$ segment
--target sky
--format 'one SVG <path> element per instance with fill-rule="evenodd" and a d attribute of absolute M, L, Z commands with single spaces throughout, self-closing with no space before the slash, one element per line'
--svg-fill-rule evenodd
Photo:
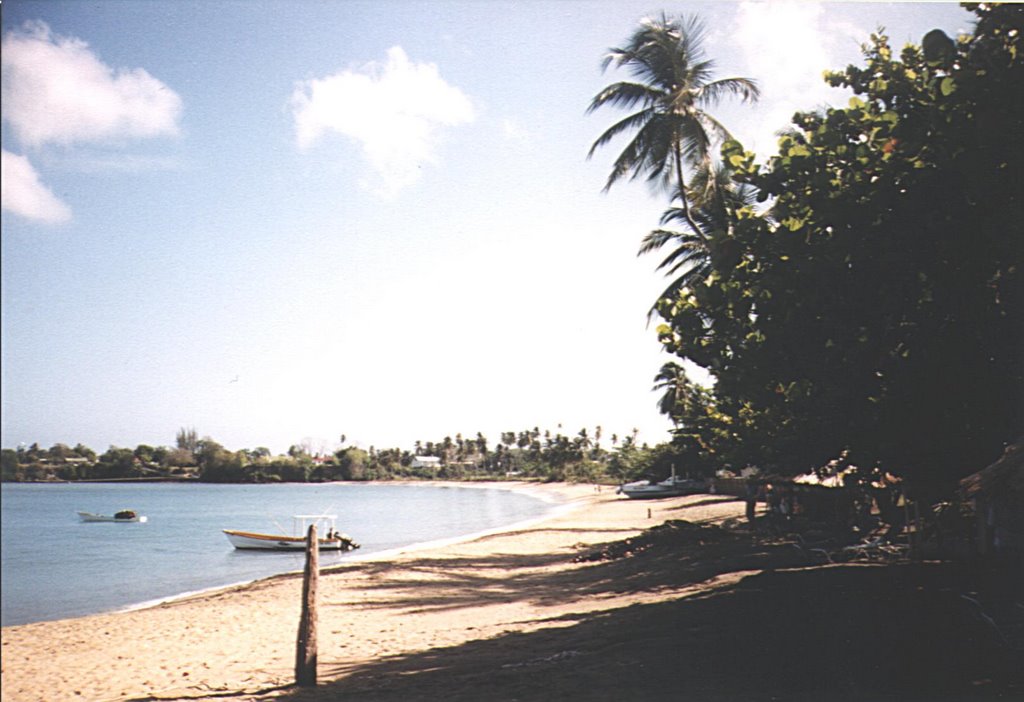
<path fill-rule="evenodd" d="M 571 435 L 600 427 L 605 441 L 632 433 L 652 445 L 669 439 L 670 422 L 657 412 L 653 378 L 666 360 L 646 313 L 667 281 L 656 272 L 657 255 L 636 256 L 640 241 L 657 223 L 667 201 L 638 181 L 602 190 L 622 140 L 587 159 L 593 141 L 625 112 L 585 109 L 599 89 L 629 75 L 600 66 L 607 49 L 622 45 L 643 18 L 660 14 L 699 14 L 708 28 L 704 48 L 719 76 L 757 79 L 763 95 L 757 106 L 723 103 L 713 112 L 747 148 L 766 157 L 795 111 L 844 104 L 850 95 L 824 84 L 821 72 L 860 62 L 860 47 L 881 26 L 898 48 L 937 27 L 952 35 L 972 29 L 971 15 L 953 3 L 526 1 L 154 0 L 5 0 L 2 15 L 2 447 L 83 443 L 100 452 L 110 446 L 173 445 L 179 428 L 191 428 L 233 450 L 265 446 L 278 453 L 303 442 L 325 452 L 346 445 L 412 450 L 414 443 L 482 433 L 494 445 L 502 432 L 537 428 Z"/>

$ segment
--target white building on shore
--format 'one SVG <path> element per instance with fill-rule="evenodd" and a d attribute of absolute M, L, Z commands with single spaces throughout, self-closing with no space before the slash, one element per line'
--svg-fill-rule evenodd
<path fill-rule="evenodd" d="M 413 468 L 428 468 L 437 469 L 441 467 L 441 460 L 439 457 L 431 456 L 414 456 L 411 466 Z"/>

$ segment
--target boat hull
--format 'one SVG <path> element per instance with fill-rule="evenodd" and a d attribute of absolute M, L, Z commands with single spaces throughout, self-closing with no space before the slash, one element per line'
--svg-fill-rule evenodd
<path fill-rule="evenodd" d="M 618 491 L 631 499 L 654 499 L 699 494 L 705 491 L 706 487 L 702 481 L 684 480 L 666 481 L 654 484 L 646 483 L 634 483 L 621 486 Z"/>
<path fill-rule="evenodd" d="M 237 549 L 248 550 L 272 550 L 277 551 L 302 550 L 306 548 L 306 537 L 265 534 L 224 529 L 223 531 L 232 545 Z M 334 538 L 318 538 L 319 550 L 326 550 L 349 551 L 359 547 L 348 537 L 344 535 Z"/>
<path fill-rule="evenodd" d="M 83 522 L 99 522 L 122 523 L 143 523 L 147 521 L 147 517 L 137 515 L 130 518 L 120 518 L 113 516 L 96 514 L 85 512 L 77 512 Z"/>

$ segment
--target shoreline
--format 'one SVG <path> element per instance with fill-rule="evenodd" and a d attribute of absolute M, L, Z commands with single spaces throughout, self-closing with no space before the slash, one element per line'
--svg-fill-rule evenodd
<path fill-rule="evenodd" d="M 409 481 L 367 481 L 356 483 L 345 481 L 337 481 L 325 484 L 340 485 L 403 485 L 445 488 L 503 489 L 527 494 L 553 506 L 545 514 L 525 520 L 461 535 L 418 542 L 365 554 L 354 552 L 339 563 L 322 566 L 320 572 L 325 573 L 344 568 L 353 563 L 366 563 L 392 560 L 407 554 L 438 549 L 506 532 L 524 529 L 582 506 L 566 496 L 570 491 L 557 489 L 558 483 L 549 484 L 555 489 L 532 491 L 534 487 L 545 483 L 484 481 L 469 485 L 453 481 Z M 294 578 L 304 574 L 301 568 L 270 575 L 152 599 L 109 610 L 55 620 L 48 620 L 8 626 L 3 628 L 78 619 L 92 616 L 133 612 L 237 589 L 281 578 Z"/>
<path fill-rule="evenodd" d="M 546 620 L 581 604 L 571 593 L 555 592 L 540 606 L 502 592 L 536 577 L 569 577 L 587 565 L 572 561 L 584 549 L 635 535 L 667 519 L 682 518 L 687 502 L 698 504 L 709 495 L 640 503 L 615 495 L 613 489 L 584 484 L 527 484 L 518 487 L 557 502 L 545 518 L 465 537 L 454 542 L 337 564 L 321 571 L 320 672 L 322 679 L 344 677 L 344 671 L 385 657 L 423 651 L 516 630 L 547 629 Z M 142 608 L 2 628 L 2 697 L 7 702 L 22 700 L 124 700 L 176 694 L 191 699 L 204 699 L 202 691 L 234 691 L 232 699 L 266 699 L 262 691 L 291 684 L 301 588 L 300 573 L 289 573 L 196 594 Z M 742 503 L 715 497 L 710 505 L 693 507 L 693 516 L 715 521 L 740 515 Z M 618 598 L 596 598 L 590 605 L 598 610 L 646 601 L 649 595 L 628 594 Z"/>
<path fill-rule="evenodd" d="M 861 702 L 867 699 L 956 702 L 1018 699 L 1024 688 L 1018 653 L 1001 643 L 961 594 L 970 574 L 951 562 L 832 562 L 789 541 L 747 527 L 742 499 L 709 494 L 636 501 L 587 485 L 545 485 L 571 507 L 537 523 L 378 559 L 344 563 L 321 570 L 318 588 L 318 687 L 293 686 L 303 579 L 293 572 L 142 609 L 2 628 L 0 693 L 4 702 L 155 702 L 160 701 L 327 702 L 347 698 L 361 702 L 613 700 L 720 702 L 771 698 L 802 702 Z"/>
<path fill-rule="evenodd" d="M 477 538 L 493 531 L 516 528 L 537 519 L 546 519 L 570 498 L 555 485 L 526 481 L 477 481 L 470 483 L 455 481 L 396 480 L 392 481 L 333 481 L 322 485 L 341 488 L 351 487 L 355 490 L 363 486 L 371 487 L 494 490 L 528 496 L 536 500 L 533 510 L 542 512 L 539 516 L 459 534 L 433 537 L 423 533 L 421 540 L 408 542 L 392 539 L 392 544 L 370 545 L 370 551 L 359 549 L 327 559 L 321 556 L 321 568 L 325 569 L 353 562 L 393 558 L 407 551 L 433 548 L 467 539 Z M 280 569 L 274 568 L 263 569 L 265 573 L 239 573 L 234 577 L 227 573 L 225 578 L 207 578 L 187 583 L 176 591 L 171 587 L 158 588 L 156 592 L 147 597 L 145 592 L 139 592 L 140 597 L 136 599 L 122 598 L 120 602 L 84 602 L 67 613 L 58 614 L 38 608 L 37 619 L 26 621 L 23 617 L 11 616 L 14 621 L 4 623 L 3 628 L 104 614 L 135 611 L 251 584 L 266 579 L 302 572 L 302 564 L 282 563 Z M 293 483 L 302 487 L 306 483 Z"/>

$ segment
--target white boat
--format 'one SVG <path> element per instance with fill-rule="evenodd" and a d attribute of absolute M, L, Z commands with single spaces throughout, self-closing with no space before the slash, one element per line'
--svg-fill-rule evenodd
<path fill-rule="evenodd" d="M 306 533 L 309 526 L 315 524 L 317 528 L 319 549 L 345 551 L 353 550 L 360 547 L 348 535 L 337 531 L 335 527 L 336 515 L 295 515 L 293 519 L 293 535 L 269 534 L 226 529 L 222 530 L 230 542 L 236 549 L 253 550 L 304 550 L 306 546 Z"/>
<path fill-rule="evenodd" d="M 147 521 L 147 517 L 138 515 L 134 510 L 122 510 L 111 516 L 81 511 L 76 512 L 83 522 L 106 522 L 129 523 L 142 523 Z"/>
<path fill-rule="evenodd" d="M 659 482 L 653 481 L 640 481 L 624 484 L 618 488 L 617 492 L 625 495 L 631 499 L 648 499 L 686 495 L 704 493 L 707 488 L 706 480 L 700 479 L 683 478 L 676 475 L 673 467 L 671 476 L 665 480 Z"/>

